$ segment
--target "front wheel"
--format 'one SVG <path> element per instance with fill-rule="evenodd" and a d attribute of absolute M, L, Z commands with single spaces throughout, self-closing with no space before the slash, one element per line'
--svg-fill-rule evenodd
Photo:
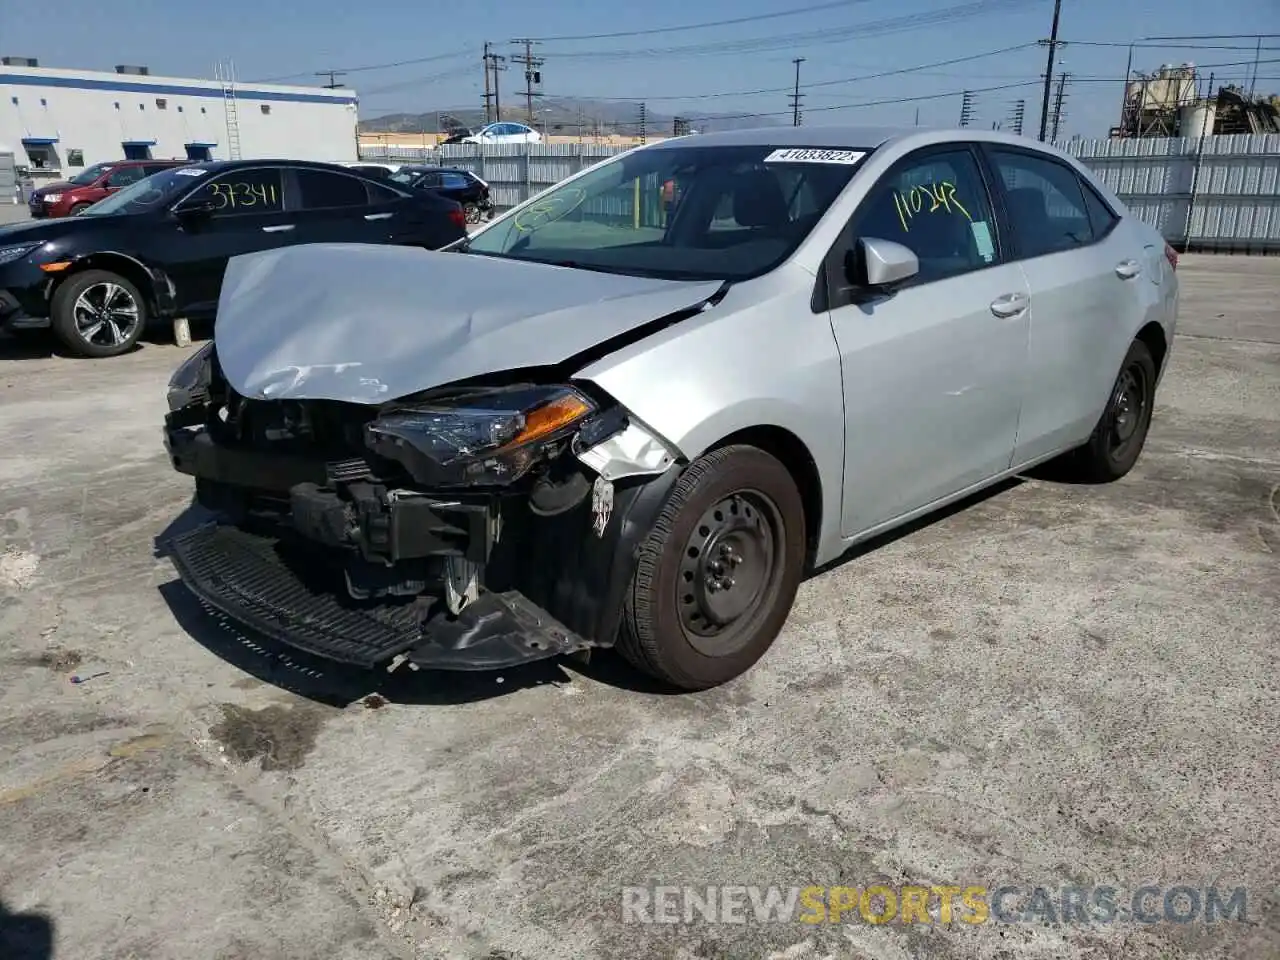
<path fill-rule="evenodd" d="M 756 447 L 735 444 L 712 452 L 693 462 L 682 475 L 642 549 L 626 600 L 618 650 L 635 666 L 665 682 L 687 690 L 707 689 L 739 676 L 760 659 L 778 635 L 790 611 L 802 575 L 805 552 L 805 520 L 803 504 L 794 480 L 778 460 Z"/>
<path fill-rule="evenodd" d="M 1156 367 L 1149 349 L 1141 340 L 1135 340 L 1131 345 L 1119 372 L 1106 408 L 1087 443 L 1067 456 L 1063 468 L 1069 479 L 1089 483 L 1105 483 L 1120 479 L 1133 468 L 1144 446 L 1152 417 L 1156 379 Z"/>
<path fill-rule="evenodd" d="M 146 324 L 146 307 L 139 290 L 126 278 L 106 270 L 87 270 L 70 277 L 55 290 L 51 303 L 51 325 L 54 333 L 70 352 L 77 356 L 91 358 L 106 358 L 125 353 L 135 345 Z"/>
<path fill-rule="evenodd" d="M 89 203 L 77 203 L 71 207 L 68 213 L 69 216 L 79 216 L 92 205 Z"/>

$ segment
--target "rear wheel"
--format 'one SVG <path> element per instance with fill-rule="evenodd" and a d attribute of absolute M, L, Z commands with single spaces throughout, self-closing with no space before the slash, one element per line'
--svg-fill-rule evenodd
<path fill-rule="evenodd" d="M 140 292 L 130 281 L 119 275 L 106 270 L 87 270 L 70 277 L 56 289 L 51 302 L 51 325 L 55 334 L 71 353 L 81 357 L 100 358 L 111 357 L 127 352 L 135 345 L 145 326 L 146 308 Z"/>
<path fill-rule="evenodd" d="M 475 224 L 481 222 L 481 212 L 480 207 L 475 203 L 469 202 L 464 205 L 464 214 L 467 223 Z"/>
<path fill-rule="evenodd" d="M 1081 482 L 1102 483 L 1119 480 L 1133 468 L 1143 448 L 1152 416 L 1156 378 L 1156 367 L 1148 346 L 1136 339 L 1131 345 L 1115 382 L 1107 407 L 1087 443 L 1067 456 L 1061 467 L 1068 478 Z"/>
<path fill-rule="evenodd" d="M 764 451 L 743 444 L 718 449 L 691 464 L 682 476 L 643 547 L 626 601 L 618 646 L 623 656 L 643 671 L 685 690 L 705 689 L 725 682 L 747 671 L 772 644 L 788 616 L 802 575 L 805 551 L 805 517 L 799 490 L 784 465 Z"/>

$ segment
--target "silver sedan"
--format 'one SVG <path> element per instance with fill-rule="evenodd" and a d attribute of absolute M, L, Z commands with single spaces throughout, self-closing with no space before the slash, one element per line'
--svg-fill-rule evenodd
<path fill-rule="evenodd" d="M 233 617 L 311 652 L 368 667 L 405 662 L 424 669 L 484 669 L 611 645 L 638 667 L 679 688 L 708 688 L 742 674 L 768 650 L 786 620 L 801 578 L 860 542 L 1048 460 L 1072 478 L 1103 483 L 1124 477 L 1140 455 L 1175 330 L 1177 255 L 1081 164 L 1050 146 L 996 132 L 801 128 L 689 136 L 646 146 L 598 164 L 522 204 L 447 252 L 326 244 L 288 248 L 234 259 L 225 279 L 213 344 L 174 374 L 166 436 L 175 468 L 197 477 L 197 496 L 220 520 L 175 542 L 174 556 L 188 586 Z"/>

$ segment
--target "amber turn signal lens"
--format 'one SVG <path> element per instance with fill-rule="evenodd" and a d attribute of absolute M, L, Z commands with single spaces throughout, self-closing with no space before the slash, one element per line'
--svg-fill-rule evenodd
<path fill-rule="evenodd" d="M 69 262 L 56 262 L 41 264 L 40 268 L 43 272 L 52 273 L 60 272 L 70 267 L 73 263 Z"/>
<path fill-rule="evenodd" d="M 585 399 L 573 393 L 566 393 L 525 414 L 525 427 L 505 446 L 510 447 L 527 443 L 549 435 L 576 422 L 591 412 L 593 408 Z"/>

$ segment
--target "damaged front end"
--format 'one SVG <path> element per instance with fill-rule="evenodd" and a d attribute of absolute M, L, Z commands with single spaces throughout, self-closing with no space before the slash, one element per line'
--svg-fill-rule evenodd
<path fill-rule="evenodd" d="M 322 657 L 367 667 L 388 663 L 443 669 L 494 669 L 613 643 L 639 545 L 650 530 L 681 468 L 675 451 L 592 385 L 527 382 L 439 389 L 381 406 L 326 400 L 254 400 L 238 395 L 222 376 L 211 344 L 178 369 L 170 385 L 165 441 L 174 468 L 195 478 L 197 501 L 217 514 L 217 521 L 173 539 L 170 553 L 186 585 L 210 605 L 269 636 Z"/>

